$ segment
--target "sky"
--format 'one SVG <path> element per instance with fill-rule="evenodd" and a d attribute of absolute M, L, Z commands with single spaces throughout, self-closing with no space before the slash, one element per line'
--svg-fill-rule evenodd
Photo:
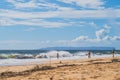
<path fill-rule="evenodd" d="M 115 47 L 116 49 L 120 49 L 120 0 L 1 0 L 0 3 L 0 50 L 5 49 L 39 49 L 45 47 L 102 47 Z"/>

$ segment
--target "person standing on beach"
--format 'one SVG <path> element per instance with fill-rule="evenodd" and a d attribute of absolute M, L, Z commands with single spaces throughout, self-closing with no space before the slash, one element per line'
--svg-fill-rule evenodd
<path fill-rule="evenodd" d="M 57 59 L 59 59 L 60 55 L 59 57 L 59 53 L 57 53 Z M 59 63 L 61 64 L 62 63 L 60 59 Z"/>
<path fill-rule="evenodd" d="M 57 59 L 59 59 L 59 53 L 57 53 Z"/>
<path fill-rule="evenodd" d="M 88 58 L 91 58 L 91 52 L 89 50 L 88 54 Z"/>
<path fill-rule="evenodd" d="M 114 58 L 115 50 L 113 50 L 112 53 L 113 54 L 113 58 Z"/>

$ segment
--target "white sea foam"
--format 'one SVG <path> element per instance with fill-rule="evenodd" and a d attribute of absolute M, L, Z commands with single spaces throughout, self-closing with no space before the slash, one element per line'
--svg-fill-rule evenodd
<path fill-rule="evenodd" d="M 0 59 L 1 57 L 0 62 L 0 66 L 8 66 L 19 65 L 23 65 L 33 63 L 38 63 L 40 64 L 46 62 L 44 61 L 49 61 L 51 57 L 51 60 L 56 60 L 57 58 L 57 54 L 59 54 L 59 60 L 64 60 L 79 59 L 86 59 L 89 57 L 87 56 L 88 52 L 86 51 L 81 51 L 74 53 L 74 55 L 67 51 L 48 51 L 50 52 L 42 53 L 41 53 L 35 56 L 36 55 L 28 54 L 17 54 L 19 53 L 11 54 L 0 54 Z M 95 54 L 91 53 L 91 58 L 97 58 L 108 57 L 112 57 L 112 54 L 108 54 L 94 53 Z M 120 56 L 120 54 L 115 54 L 115 56 Z M 10 58 L 13 57 L 12 59 Z M 13 59 L 14 58 L 16 59 Z"/>
<path fill-rule="evenodd" d="M 15 55 L 15 58 L 20 59 L 30 59 L 34 58 L 34 56 L 30 54 L 23 54 L 25 55 L 21 54 L 19 55 Z"/>
<path fill-rule="evenodd" d="M 8 57 L 8 55 L 4 54 L 0 54 L 0 59 L 7 59 Z"/>
<path fill-rule="evenodd" d="M 0 59 L 0 66 L 10 66 L 23 65 L 35 63 L 39 62 L 39 64 L 44 63 L 44 61 L 48 60 L 46 59 Z"/>
<path fill-rule="evenodd" d="M 71 57 L 72 55 L 72 54 L 66 51 L 50 51 L 46 53 L 41 53 L 36 56 L 36 58 L 47 58 L 51 57 L 52 58 L 56 58 L 58 54 L 60 58 L 61 57 Z"/>

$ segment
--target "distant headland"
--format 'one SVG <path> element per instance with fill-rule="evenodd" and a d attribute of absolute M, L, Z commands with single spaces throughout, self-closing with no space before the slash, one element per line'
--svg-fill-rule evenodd
<path fill-rule="evenodd" d="M 115 50 L 115 47 L 49 47 L 45 48 L 41 48 L 40 50 L 84 50 L 82 51 L 91 50 Z"/>

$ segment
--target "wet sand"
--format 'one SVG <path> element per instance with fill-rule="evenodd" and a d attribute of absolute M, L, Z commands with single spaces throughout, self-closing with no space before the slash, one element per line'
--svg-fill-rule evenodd
<path fill-rule="evenodd" d="M 34 65 L 18 66 L 12 66 L 0 67 L 0 80 L 120 80 L 120 57 L 118 57 L 113 60 L 113 58 L 108 58 L 92 59 L 88 59 L 72 60 L 65 60 L 60 62 L 59 60 L 55 61 L 52 61 L 50 65 L 49 61 L 47 64 L 38 65 Z"/>

